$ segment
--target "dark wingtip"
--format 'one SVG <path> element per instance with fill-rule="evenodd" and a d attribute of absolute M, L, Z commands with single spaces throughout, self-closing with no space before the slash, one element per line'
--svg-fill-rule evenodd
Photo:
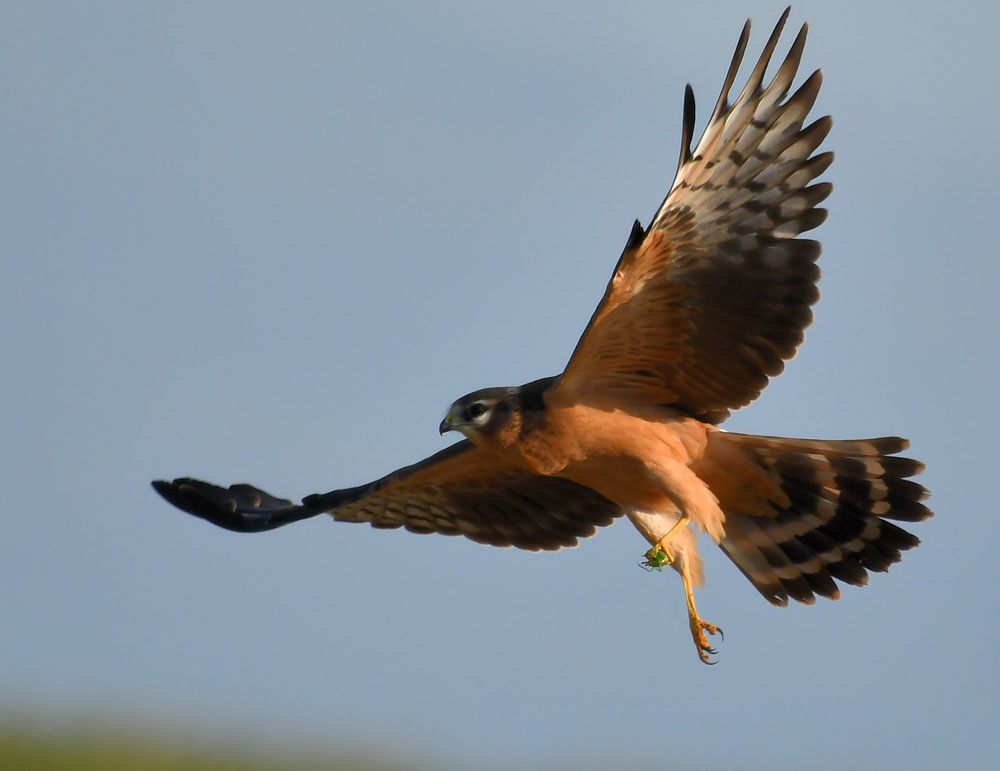
<path fill-rule="evenodd" d="M 624 250 L 626 252 L 636 249 L 640 246 L 645 237 L 646 232 L 637 218 L 633 224 L 626 244 Z"/>
<path fill-rule="evenodd" d="M 151 485 L 158 494 L 168 502 L 177 507 L 189 512 L 189 510 L 184 504 L 184 498 L 181 485 L 190 480 L 186 478 L 179 478 L 172 481 L 164 480 L 152 480 Z"/>
<path fill-rule="evenodd" d="M 692 152 L 691 143 L 693 138 L 696 113 L 696 103 L 693 88 L 689 82 L 685 87 L 683 112 L 681 151 L 679 165 L 687 163 L 692 158 Z"/>
<path fill-rule="evenodd" d="M 191 478 L 178 478 L 172 481 L 156 480 L 151 482 L 152 487 L 167 501 L 179 509 L 226 529 L 238 532 L 257 532 L 272 529 L 317 515 L 320 511 L 304 506 L 296 506 L 291 501 L 275 497 L 264 491 L 246 484 L 233 485 L 225 488 Z"/>

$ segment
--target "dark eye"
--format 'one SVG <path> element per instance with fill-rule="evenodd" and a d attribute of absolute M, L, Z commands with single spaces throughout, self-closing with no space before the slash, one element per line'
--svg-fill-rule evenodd
<path fill-rule="evenodd" d="M 469 416 L 474 419 L 479 417 L 484 414 L 487 410 L 486 406 L 479 402 L 471 404 L 467 411 Z"/>

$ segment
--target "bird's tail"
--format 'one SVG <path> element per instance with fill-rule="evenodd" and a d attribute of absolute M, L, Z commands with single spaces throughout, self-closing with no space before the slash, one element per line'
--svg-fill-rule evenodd
<path fill-rule="evenodd" d="M 898 437 L 837 441 L 778 438 L 720 432 L 711 432 L 708 447 L 697 471 L 715 493 L 726 518 L 720 546 L 768 601 L 776 605 L 786 605 L 789 597 L 808 604 L 818 595 L 834 599 L 840 596 L 835 579 L 857 586 L 867 583 L 869 570 L 883 572 L 902 557 L 900 553 L 919 544 L 918 538 L 889 521 L 917 522 L 932 515 L 923 502 L 929 491 L 909 478 L 924 470 L 921 462 L 894 455 L 909 446 L 907 440 Z"/>

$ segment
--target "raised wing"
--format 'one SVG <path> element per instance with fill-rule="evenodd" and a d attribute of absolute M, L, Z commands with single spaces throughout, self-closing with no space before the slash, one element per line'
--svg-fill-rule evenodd
<path fill-rule="evenodd" d="M 816 206 L 832 192 L 830 183 L 809 184 L 832 163 L 833 153 L 813 154 L 833 124 L 828 116 L 802 127 L 821 86 L 821 71 L 814 72 L 791 96 L 787 96 L 798 67 L 808 28 L 804 24 L 770 84 L 761 85 L 788 13 L 784 11 L 744 89 L 732 104 L 727 101 L 749 37 L 750 21 L 745 25 L 719 99 L 695 150 L 689 149 L 694 123 L 694 95 L 689 85 L 685 97 L 683 138 L 678 172 L 667 196 L 645 232 L 637 222 L 604 295 L 553 393 L 613 407 L 673 405 L 715 423 L 754 400 L 804 339 L 803 330 L 812 321 L 811 307 L 817 300 L 819 242 L 795 237 L 823 223 L 827 211 Z"/>
<path fill-rule="evenodd" d="M 514 546 L 528 550 L 556 550 L 593 534 L 598 526 L 608 525 L 621 513 L 618 506 L 592 490 L 565 479 L 537 475 L 464 440 L 417 463 L 398 470 L 374 482 L 357 487 L 305 497 L 300 506 L 243 483 L 226 488 L 187 478 L 152 482 L 155 489 L 174 506 L 228 529 L 244 532 L 267 530 L 323 513 L 330 513 L 337 521 L 368 522 L 376 528 L 405 528 L 413 532 L 463 535 L 475 541 L 496 546 Z"/>

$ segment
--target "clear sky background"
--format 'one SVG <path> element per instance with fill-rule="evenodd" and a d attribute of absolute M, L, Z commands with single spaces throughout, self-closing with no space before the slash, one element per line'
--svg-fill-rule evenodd
<path fill-rule="evenodd" d="M 830 219 L 814 234 L 824 242 L 822 298 L 800 354 L 757 402 L 726 424 L 735 431 L 827 438 L 905 434 L 927 469 L 936 518 L 913 528 L 925 543 L 863 589 L 845 588 L 842 600 L 775 610 L 707 540 L 708 585 L 698 596 L 703 617 L 726 628 L 718 667 L 700 665 L 690 642 L 679 579 L 638 569 L 645 542 L 623 521 L 569 551 L 540 555 L 316 519 L 260 536 L 229 534 L 170 508 L 149 489 L 149 479 L 189 475 L 226 483 L 248 481 L 289 497 L 362 483 L 443 447 L 436 427 L 451 400 L 480 386 L 520 383 L 559 371 L 600 296 L 635 216 L 647 223 L 671 181 L 678 153 L 683 85 L 691 81 L 699 98 L 699 130 L 715 99 L 745 16 L 755 20 L 748 56 L 755 58 L 783 6 L 777 2 L 715 3 L 8 3 L 0 16 L 0 306 L 2 531 L 0 545 L 0 705 L 6 713 L 152 715 L 201 727 L 244 726 L 254 738 L 367 748 L 464 765 L 657 768 L 990 768 L 996 761 L 998 599 L 995 584 L 998 333 L 997 181 L 998 6 L 994 3 L 796 3 L 782 52 L 804 19 L 812 26 L 802 68 L 827 74 L 815 115 L 833 114 Z"/>

